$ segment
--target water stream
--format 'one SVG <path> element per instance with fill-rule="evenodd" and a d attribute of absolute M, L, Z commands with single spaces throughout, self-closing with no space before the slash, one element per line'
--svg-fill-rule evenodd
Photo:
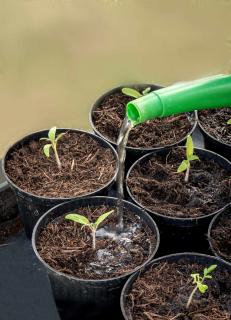
<path fill-rule="evenodd" d="M 116 230 L 112 229 L 107 225 L 97 230 L 96 234 L 97 238 L 110 238 L 117 243 L 116 251 L 109 247 L 97 250 L 95 258 L 87 267 L 86 269 L 90 274 L 94 273 L 100 275 L 110 274 L 118 272 L 121 268 L 130 264 L 133 260 L 133 256 L 132 252 L 142 250 L 149 257 L 151 250 L 151 242 L 149 237 L 147 237 L 148 246 L 148 250 L 144 251 L 144 248 L 138 247 L 135 241 L 142 231 L 143 226 L 140 220 L 134 221 L 133 219 L 126 221 L 126 226 L 124 222 L 124 214 L 125 210 L 123 206 L 124 192 L 125 165 L 126 153 L 126 147 L 128 140 L 129 134 L 133 126 L 126 116 L 122 124 L 117 142 L 117 149 L 119 161 L 119 168 L 116 179 L 117 203 L 117 208 L 118 218 Z"/>
<path fill-rule="evenodd" d="M 122 202 L 124 198 L 124 184 L 125 170 L 126 148 L 127 143 L 129 135 L 130 132 L 133 126 L 131 121 L 126 117 L 125 118 L 122 124 L 117 142 L 117 149 L 119 161 L 119 169 L 117 174 L 116 183 L 117 194 L 118 202 L 117 206 L 118 214 L 119 219 L 118 217 L 117 231 L 118 233 L 122 232 L 123 228 L 124 228 L 123 221 L 123 207 Z"/>

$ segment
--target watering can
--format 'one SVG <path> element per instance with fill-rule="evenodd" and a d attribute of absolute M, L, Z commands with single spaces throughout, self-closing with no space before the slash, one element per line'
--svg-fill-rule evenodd
<path fill-rule="evenodd" d="M 218 75 L 184 83 L 180 83 L 164 88 L 152 92 L 128 103 L 126 109 L 127 118 L 131 121 L 133 125 L 136 125 L 155 118 L 159 118 L 181 113 L 204 109 L 231 107 L 231 75 Z"/>

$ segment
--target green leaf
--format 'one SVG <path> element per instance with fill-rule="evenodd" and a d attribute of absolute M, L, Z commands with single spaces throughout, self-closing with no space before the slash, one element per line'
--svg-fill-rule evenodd
<path fill-rule="evenodd" d="M 204 276 L 206 276 L 212 272 L 217 268 L 217 265 L 213 265 L 209 266 L 209 267 L 204 269 Z"/>
<path fill-rule="evenodd" d="M 191 274 L 191 276 L 193 279 L 193 283 L 197 283 L 199 281 L 199 277 L 200 277 L 199 273 L 195 273 L 197 274 Z"/>
<path fill-rule="evenodd" d="M 192 155 L 188 157 L 188 160 L 191 161 L 196 160 L 200 160 L 198 156 L 194 155 Z"/>
<path fill-rule="evenodd" d="M 53 142 L 55 140 L 56 130 L 58 128 L 55 127 L 53 127 L 49 130 L 48 135 L 49 139 Z"/>
<path fill-rule="evenodd" d="M 60 133 L 57 135 L 56 142 L 57 142 L 65 133 Z"/>
<path fill-rule="evenodd" d="M 204 268 L 203 272 L 204 276 L 205 277 L 208 273 L 208 268 Z"/>
<path fill-rule="evenodd" d="M 71 214 L 67 214 L 65 217 L 65 219 L 70 220 L 71 220 L 80 224 L 85 225 L 90 225 L 90 222 L 85 216 L 74 213 L 69 213 Z"/>
<path fill-rule="evenodd" d="M 212 279 L 212 276 L 210 275 L 206 275 L 205 278 L 208 279 Z"/>
<path fill-rule="evenodd" d="M 110 211 L 105 213 L 98 217 L 98 218 L 94 224 L 93 224 L 96 230 L 98 228 L 99 224 L 103 222 L 114 210 L 112 210 Z"/>
<path fill-rule="evenodd" d="M 51 141 L 49 140 L 51 139 L 47 138 L 43 137 L 45 138 L 41 138 L 38 140 L 43 141 L 43 140 L 46 141 Z"/>
<path fill-rule="evenodd" d="M 198 283 L 197 286 L 200 292 L 203 294 L 208 290 L 208 286 L 204 284 L 200 283 Z"/>
<path fill-rule="evenodd" d="M 136 99 L 137 98 L 142 97 L 142 95 L 137 90 L 130 88 L 122 88 L 122 93 L 128 96 L 130 96 Z"/>
<path fill-rule="evenodd" d="M 44 145 L 43 149 L 44 155 L 45 153 L 45 156 L 49 158 L 50 154 L 50 147 L 53 145 L 49 144 L 45 144 L 47 145 Z"/>
<path fill-rule="evenodd" d="M 179 167 L 178 166 L 177 172 L 179 173 L 184 171 L 188 168 L 189 164 L 190 163 L 186 160 L 183 160 Z"/>
<path fill-rule="evenodd" d="M 229 124 L 230 126 L 231 122 L 231 120 L 230 118 L 227 122 L 227 124 Z"/>
<path fill-rule="evenodd" d="M 147 94 L 151 91 L 151 87 L 148 87 L 142 91 L 142 95 L 146 95 Z"/>
<path fill-rule="evenodd" d="M 193 141 L 191 136 L 189 135 L 188 135 L 186 143 L 186 156 L 188 160 L 189 158 L 189 157 L 193 155 L 194 149 Z"/>

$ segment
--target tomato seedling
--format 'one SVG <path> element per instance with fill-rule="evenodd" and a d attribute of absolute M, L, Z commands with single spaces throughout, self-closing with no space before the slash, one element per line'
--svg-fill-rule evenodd
<path fill-rule="evenodd" d="M 189 171 L 191 166 L 190 162 L 195 160 L 199 160 L 199 158 L 198 156 L 194 154 L 194 146 L 193 141 L 191 136 L 190 135 L 187 137 L 186 146 L 186 159 L 182 161 L 180 165 L 177 170 L 178 173 L 180 173 L 184 171 L 186 171 L 185 178 L 185 182 L 187 183 L 189 179 Z"/>
<path fill-rule="evenodd" d="M 188 309 L 190 305 L 192 302 L 194 295 L 198 289 L 200 293 L 204 294 L 208 289 L 208 285 L 207 285 L 204 283 L 205 279 L 212 279 L 211 273 L 216 269 L 217 265 L 212 265 L 203 270 L 203 275 L 202 277 L 199 273 L 191 274 L 191 276 L 193 279 L 193 284 L 195 284 L 195 286 L 191 293 L 187 302 L 186 308 Z"/>
<path fill-rule="evenodd" d="M 87 227 L 91 230 L 92 238 L 92 246 L 93 250 L 96 250 L 96 232 L 99 226 L 114 210 L 111 210 L 111 211 L 103 213 L 104 214 L 100 215 L 94 223 L 90 222 L 85 216 L 78 214 L 74 213 L 70 213 L 65 216 L 65 219 L 73 221 L 77 223 L 82 224 L 82 227 Z"/>
<path fill-rule="evenodd" d="M 54 153 L 57 165 L 60 171 L 62 166 L 61 163 L 57 150 L 57 144 L 59 140 L 64 134 L 65 133 L 61 133 L 56 136 L 56 132 L 57 128 L 56 127 L 52 127 L 49 131 L 48 133 L 48 137 L 46 138 L 40 138 L 40 140 L 44 140 L 49 142 L 49 143 L 44 145 L 43 150 L 43 154 L 44 152 L 45 156 L 49 158 L 50 156 L 50 148 L 52 148 Z"/>

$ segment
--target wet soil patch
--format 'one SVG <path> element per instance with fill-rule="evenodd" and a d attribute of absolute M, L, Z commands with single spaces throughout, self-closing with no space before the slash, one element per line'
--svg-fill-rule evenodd
<path fill-rule="evenodd" d="M 58 152 L 62 165 L 62 170 L 58 169 L 52 149 L 50 152 L 50 158 L 47 158 L 42 151 L 43 147 L 46 142 L 42 141 L 31 141 L 27 144 L 18 147 L 18 149 L 13 151 L 6 163 L 6 171 L 12 181 L 20 188 L 35 195 L 53 198 L 57 198 L 61 197 L 66 198 L 84 195 L 95 191 L 106 185 L 114 177 L 116 166 L 116 160 L 112 151 L 108 148 L 103 147 L 99 142 L 86 133 L 68 132 L 59 140 L 58 147 Z"/>
<path fill-rule="evenodd" d="M 195 273 L 203 274 L 203 269 L 209 266 L 190 262 L 186 259 L 182 259 L 176 263 L 162 262 L 154 266 L 139 277 L 133 284 L 131 291 L 127 297 L 126 304 L 132 315 L 132 320 L 209 320 L 213 319 L 220 320 L 230 320 L 231 316 L 231 274 L 218 266 L 212 275 L 213 279 L 206 280 L 205 282 L 209 287 L 208 291 L 202 295 L 197 289 L 197 291 L 188 310 L 185 308 L 189 297 L 194 287 L 190 274 Z"/>
<path fill-rule="evenodd" d="M 214 249 L 219 256 L 225 260 L 231 263 L 231 211 L 230 211 L 225 214 L 222 214 L 219 219 L 215 226 L 212 228 L 211 235 L 211 242 L 213 246 Z"/>
<path fill-rule="evenodd" d="M 168 216 L 179 217 L 177 218 L 198 217 L 212 213 L 223 207 L 230 202 L 231 194 L 231 180 L 230 173 L 211 160 L 204 159 L 200 156 L 200 161 L 191 161 L 191 166 L 188 183 L 184 183 L 185 172 L 181 173 L 177 173 L 177 168 L 185 157 L 185 150 L 180 148 L 174 148 L 166 155 L 157 155 L 138 163 L 130 173 L 127 183 L 130 190 L 134 198 L 143 206 L 154 212 Z"/>
<path fill-rule="evenodd" d="M 119 236 L 114 233 L 115 228 L 118 218 L 114 211 L 101 225 L 96 234 L 96 250 L 92 250 L 92 238 L 90 230 L 85 227 L 81 229 L 81 225 L 64 219 L 64 215 L 52 221 L 41 231 L 36 244 L 39 253 L 43 260 L 56 270 L 83 279 L 106 279 L 126 274 L 145 262 L 149 257 L 156 245 L 156 237 L 148 226 L 144 225 L 138 216 L 136 216 L 125 209 L 125 226 L 124 230 Z M 102 213 L 115 208 L 104 205 L 98 206 L 80 207 L 75 212 L 84 215 L 91 221 L 95 221 Z"/>
<path fill-rule="evenodd" d="M 227 122 L 231 117 L 231 108 L 224 108 L 222 109 L 216 109 L 200 111 L 199 114 L 199 119 L 204 129 L 212 136 L 221 142 L 223 142 L 231 145 L 231 125 L 228 125 Z"/>
<path fill-rule="evenodd" d="M 170 145 L 176 143 L 185 137 L 189 133 L 193 126 L 194 122 L 188 118 L 186 114 L 173 116 L 167 118 L 151 120 L 137 126 L 131 130 L 127 144 L 129 147 L 152 148 Z M 120 92 L 116 92 L 106 97 L 94 111 L 92 116 L 93 122 L 97 130 L 105 137 L 116 143 L 123 120 L 125 117 L 125 107 L 128 102 L 135 99 L 127 96 Z"/>

